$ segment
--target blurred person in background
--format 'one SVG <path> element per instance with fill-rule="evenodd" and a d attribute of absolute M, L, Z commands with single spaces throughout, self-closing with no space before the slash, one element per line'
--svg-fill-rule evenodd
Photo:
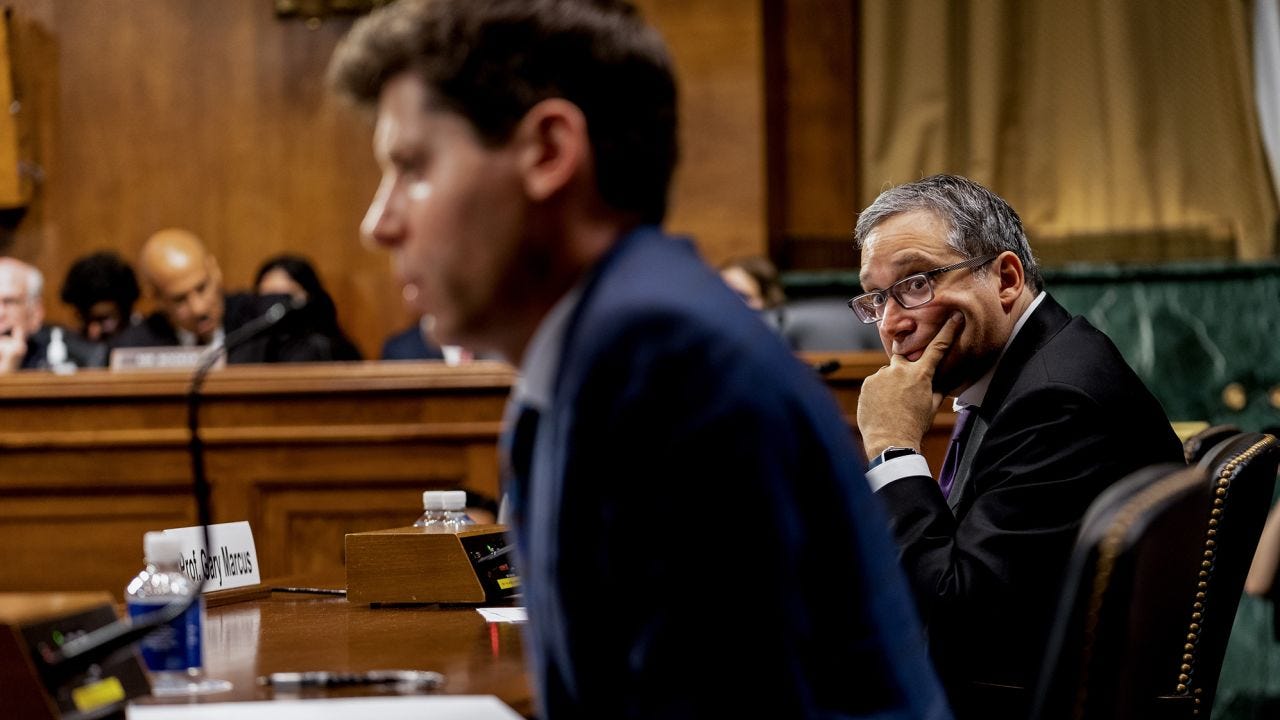
<path fill-rule="evenodd" d="M 139 322 L 140 317 L 134 313 L 134 306 L 140 296 L 140 290 L 132 267 L 115 251 L 99 251 L 79 259 L 69 268 L 61 288 L 60 297 L 63 302 L 73 307 L 80 322 L 80 334 L 89 341 L 109 343 L 121 331 Z"/>
<path fill-rule="evenodd" d="M 782 331 L 785 324 L 785 304 L 787 299 L 783 289 L 778 271 L 771 261 L 762 256 L 746 256 L 730 260 L 720 265 L 719 269 L 721 277 L 727 285 L 737 293 L 750 308 L 760 313 L 767 323 L 776 330 Z"/>
<path fill-rule="evenodd" d="M 337 361 L 357 361 L 363 359 L 359 350 L 343 331 L 338 322 L 336 305 L 322 283 L 314 267 L 306 257 L 290 254 L 281 254 L 269 259 L 262 264 L 256 274 L 254 284 L 257 295 L 288 295 L 307 304 L 300 312 L 312 331 L 328 338 L 331 348 L 331 359 Z"/>
<path fill-rule="evenodd" d="M 51 369 L 62 373 L 80 367 L 101 367 L 106 365 L 107 353 L 105 345 L 83 339 L 73 332 L 55 325 L 45 325 L 42 299 L 43 275 L 33 266 L 13 258 L 3 257 L 0 261 L 0 373 L 31 369 Z"/>
<path fill-rule="evenodd" d="M 221 345 L 228 334 L 266 313 L 283 296 L 259 296 L 255 293 L 224 293 L 219 265 L 195 234 L 183 229 L 169 228 L 155 233 L 144 244 L 138 264 L 139 273 L 159 309 L 117 336 L 112 344 L 115 348 L 180 346 L 191 347 Z M 331 344 L 327 337 L 309 330 L 298 312 L 264 333 L 229 350 L 227 360 L 230 364 L 248 363 L 326 361 L 332 359 Z"/>

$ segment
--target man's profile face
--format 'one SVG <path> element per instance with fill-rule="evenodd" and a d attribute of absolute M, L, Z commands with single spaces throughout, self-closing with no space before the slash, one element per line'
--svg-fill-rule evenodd
<path fill-rule="evenodd" d="M 162 310 L 175 327 L 193 333 L 204 343 L 211 341 L 214 333 L 222 324 L 224 305 L 219 273 L 216 264 L 207 258 L 169 267 L 160 277 L 153 278 L 156 299 Z"/>
<path fill-rule="evenodd" d="M 877 330 L 888 355 L 901 355 L 910 361 L 916 361 L 952 313 L 958 310 L 964 315 L 965 325 L 936 370 L 934 386 L 937 391 L 949 393 L 966 387 L 983 375 L 1004 344 L 998 322 L 1001 312 L 994 272 L 979 276 L 971 269 L 960 269 L 933 277 L 933 301 L 912 309 L 905 309 L 894 299 L 889 299 Z M 872 229 L 863 245 L 860 278 L 865 291 L 883 290 L 907 276 L 955 263 L 967 259 L 946 243 L 947 225 L 931 212 L 920 210 L 890 216 Z"/>
<path fill-rule="evenodd" d="M 525 202 L 515 151 L 508 146 L 486 147 L 464 117 L 429 105 L 428 91 L 416 76 L 407 72 L 394 77 L 381 89 L 372 149 L 383 176 L 361 227 L 365 239 L 391 252 L 393 272 L 410 307 L 435 317 L 434 335 L 441 342 L 490 349 L 501 337 L 511 311 L 511 292 L 527 269 L 519 262 Z"/>
<path fill-rule="evenodd" d="M 15 328 L 20 328 L 29 335 L 39 329 L 40 319 L 32 306 L 28 294 L 28 282 L 27 273 L 20 268 L 6 263 L 0 265 L 0 334 L 8 335 Z"/>

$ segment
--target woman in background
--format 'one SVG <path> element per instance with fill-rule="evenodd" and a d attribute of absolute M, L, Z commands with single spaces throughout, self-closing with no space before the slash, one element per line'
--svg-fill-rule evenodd
<path fill-rule="evenodd" d="M 362 356 L 358 349 L 341 329 L 338 323 L 336 306 L 321 282 L 318 275 L 309 260 L 301 256 L 289 254 L 282 254 L 269 259 L 262 264 L 255 277 L 255 290 L 260 295 L 285 294 L 307 303 L 303 313 L 310 330 L 325 335 L 330 340 L 332 359 L 338 361 L 362 360 Z"/>

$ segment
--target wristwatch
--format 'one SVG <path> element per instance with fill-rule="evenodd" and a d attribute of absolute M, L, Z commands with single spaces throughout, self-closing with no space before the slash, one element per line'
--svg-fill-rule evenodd
<path fill-rule="evenodd" d="M 874 468 L 888 460 L 906 456 L 920 454 L 915 449 L 908 447 L 890 446 L 877 456 L 871 459 L 867 468 L 869 470 Z"/>

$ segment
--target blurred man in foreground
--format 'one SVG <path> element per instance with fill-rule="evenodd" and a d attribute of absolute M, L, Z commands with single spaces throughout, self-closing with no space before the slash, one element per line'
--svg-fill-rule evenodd
<path fill-rule="evenodd" d="M 542 719 L 695 717 L 882 718 L 947 717 L 879 508 L 866 485 L 848 428 L 823 385 L 700 259 L 689 242 L 660 231 L 676 154 L 676 89 L 664 43 L 628 2 L 597 0 L 403 0 L 361 20 L 337 51 L 331 71 L 339 90 L 376 111 L 373 150 L 384 175 L 362 227 L 368 240 L 390 252 L 394 271 L 417 310 L 434 315 L 439 341 L 500 354 L 522 368 L 510 446 L 510 499 L 528 624 L 528 652 Z M 711 506 L 721 513 L 707 535 L 696 530 Z"/>

